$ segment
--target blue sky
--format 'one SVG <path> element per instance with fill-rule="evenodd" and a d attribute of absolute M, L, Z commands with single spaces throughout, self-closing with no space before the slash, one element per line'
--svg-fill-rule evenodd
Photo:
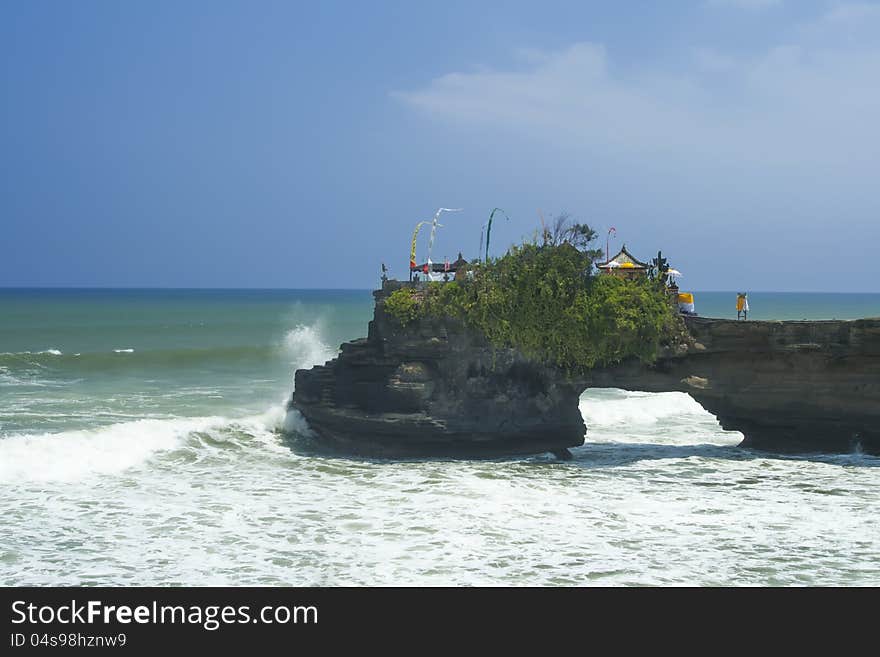
<path fill-rule="evenodd" d="M 661 248 L 692 289 L 879 291 L 877 269 L 880 210 L 880 3 L 777 0 L 696 0 L 685 2 L 580 2 L 295 3 L 291 2 L 6 2 L 0 5 L 0 220 L 3 238 L 0 286 L 373 287 L 382 261 L 404 278 L 413 226 L 442 206 L 465 208 L 443 219 L 433 258 L 476 255 L 482 225 L 495 205 L 511 216 L 492 230 L 495 254 L 537 229 L 539 209 L 547 218 L 565 210 L 603 232 L 614 225 L 620 244 L 647 260 Z"/>

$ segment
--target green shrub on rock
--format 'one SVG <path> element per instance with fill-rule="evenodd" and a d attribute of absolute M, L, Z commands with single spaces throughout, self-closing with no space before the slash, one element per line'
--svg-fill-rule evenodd
<path fill-rule="evenodd" d="M 551 362 L 570 371 L 584 370 L 634 357 L 649 362 L 656 358 L 660 345 L 676 333 L 681 322 L 661 282 L 647 278 L 632 279 L 593 274 L 593 262 L 599 255 L 595 250 L 577 248 L 567 241 L 556 243 L 545 239 L 545 244 L 526 243 L 512 248 L 505 256 L 480 265 L 473 280 L 460 282 L 432 283 L 419 293 L 407 288 L 393 292 L 385 301 L 385 310 L 404 326 L 421 317 L 441 319 L 451 317 L 483 332 L 496 347 L 514 347 L 530 357 Z"/>
<path fill-rule="evenodd" d="M 408 288 L 402 288 L 395 291 L 384 300 L 384 305 L 385 311 L 397 320 L 401 325 L 405 326 L 413 321 L 422 315 L 422 311 L 412 289 Z"/>

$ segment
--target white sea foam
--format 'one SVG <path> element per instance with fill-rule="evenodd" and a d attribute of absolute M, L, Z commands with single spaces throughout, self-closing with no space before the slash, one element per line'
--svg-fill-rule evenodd
<path fill-rule="evenodd" d="M 716 418 L 690 396 L 681 392 L 658 393 L 631 392 L 614 389 L 593 389 L 585 392 L 581 397 L 579 407 L 587 427 L 587 442 L 614 443 L 649 443 L 682 445 L 701 443 L 710 443 L 720 445 L 736 445 L 742 440 L 742 435 L 737 432 L 724 432 L 720 427 Z"/>
<path fill-rule="evenodd" d="M 651 449 L 606 444 L 566 463 L 530 458 L 489 461 L 422 460 L 401 462 L 327 458 L 296 454 L 272 432 L 298 413 L 285 414 L 281 403 L 261 415 L 232 419 L 222 417 L 128 422 L 90 431 L 31 437 L 29 453 L 18 459 L 24 475 L 4 470 L 16 454 L 4 447 L 22 439 L 0 439 L 0 514 L 14 531 L 0 533 L 0 584 L 223 585 L 395 585 L 399 583 L 517 585 L 746 585 L 877 584 L 880 537 L 872 525 L 880 488 L 868 457 L 848 456 L 828 462 L 794 458 L 771 458 L 668 442 L 682 425 L 704 422 L 710 433 L 713 417 L 680 398 L 601 390 L 583 395 L 585 413 L 598 428 L 634 427 L 653 436 Z M 66 476 L 31 485 L 33 471 L 43 463 Z M 130 467 L 119 460 L 141 442 L 147 443 Z M 65 441 L 75 446 L 58 452 Z"/>
<path fill-rule="evenodd" d="M 58 356 L 63 355 L 63 351 L 53 348 L 39 351 L 37 351 L 5 352 L 0 353 L 0 356 L 12 356 L 35 355 L 49 355 Z"/>
<path fill-rule="evenodd" d="M 323 341 L 318 325 L 298 325 L 286 334 L 283 346 L 286 354 L 294 370 L 299 369 L 305 369 L 322 364 L 334 358 L 338 352 Z M 278 406 L 271 409 L 264 416 L 272 425 L 273 430 L 277 430 L 304 435 L 310 435 L 311 431 L 304 417 L 294 409 L 286 410 L 286 404 L 289 397 L 290 391 L 284 391 L 284 401 Z"/>
<path fill-rule="evenodd" d="M 45 387 L 49 383 L 55 383 L 51 381 L 39 381 L 33 378 L 32 373 L 28 373 L 31 378 L 24 379 L 11 373 L 8 367 L 0 366 L 0 386 L 16 386 L 39 387 Z"/>
<path fill-rule="evenodd" d="M 289 409 L 286 413 L 283 419 L 283 423 L 280 427 L 286 432 L 299 434 L 305 436 L 312 436 L 312 431 L 303 415 L 295 409 Z"/>
<path fill-rule="evenodd" d="M 199 432 L 215 433 L 229 429 L 241 431 L 274 448 L 279 446 L 275 432 L 281 430 L 307 434 L 309 430 L 304 418 L 296 411 L 286 411 L 286 403 L 291 390 L 284 390 L 282 399 L 262 414 L 236 419 L 218 417 L 167 419 L 145 419 L 118 423 L 94 429 L 32 435 L 11 436 L 0 440 L 0 483 L 39 481 L 76 481 L 92 475 L 115 474 L 144 462 L 156 453 L 173 449 L 182 444 L 188 435 Z M 300 325 L 288 332 L 284 341 L 284 351 L 295 369 L 309 367 L 332 359 L 336 352 L 322 341 L 318 327 Z M 17 383 L 6 371 L 0 371 L 3 382 Z M 133 348 L 113 349 L 117 353 L 133 353 Z"/>
<path fill-rule="evenodd" d="M 305 305 L 275 348 L 276 362 L 264 370 L 262 360 L 240 372 L 189 370 L 181 380 L 159 371 L 146 380 L 122 368 L 89 375 L 74 389 L 0 387 L 0 430 L 32 426 L 29 436 L 0 437 L 0 585 L 303 585 L 587 585 L 877 585 L 880 581 L 880 536 L 875 515 L 880 503 L 880 460 L 863 454 L 777 457 L 726 447 L 735 443 L 712 416 L 685 395 L 589 390 L 580 399 L 588 427 L 587 445 L 573 450 L 575 459 L 563 463 L 545 456 L 490 460 L 405 460 L 334 458 L 309 454 L 278 435 L 278 429 L 307 430 L 299 413 L 286 411 L 293 371 L 332 359 L 337 341 L 320 324 L 293 328 L 299 321 L 312 322 Z M 66 354 L 3 359 L 0 374 L 30 380 L 68 358 Z M 217 403 L 206 393 L 220 390 L 226 401 Z M 169 413 L 224 417 L 177 418 Z M 139 343 L 121 335 L 116 344 Z M 251 391 L 267 391 L 258 400 Z"/>
<path fill-rule="evenodd" d="M 122 348 L 118 349 L 113 349 L 114 353 L 133 353 L 135 349 L 131 348 Z"/>
<path fill-rule="evenodd" d="M 329 346 L 322 340 L 318 326 L 298 325 L 287 333 L 284 340 L 284 350 L 292 365 L 297 369 L 304 369 L 321 364 L 335 357 L 338 352 Z"/>
<path fill-rule="evenodd" d="M 17 378 L 10 374 L 8 368 L 0 366 L 0 385 L 20 385 L 21 381 Z"/>
<path fill-rule="evenodd" d="M 187 434 L 228 422 L 223 418 L 197 418 L 193 419 L 144 419 L 114 424 L 94 429 L 32 435 L 9 436 L 0 440 L 0 482 L 5 483 L 36 481 L 75 481 L 92 474 L 110 474 L 119 472 L 143 462 L 155 453 L 175 448 Z"/>
<path fill-rule="evenodd" d="M 695 400 L 685 393 L 674 392 L 666 393 L 648 393 L 616 391 L 614 396 L 591 391 L 582 396 L 579 407 L 587 422 L 605 426 L 624 424 L 654 424 L 666 418 L 686 416 L 704 418 L 708 414 Z"/>

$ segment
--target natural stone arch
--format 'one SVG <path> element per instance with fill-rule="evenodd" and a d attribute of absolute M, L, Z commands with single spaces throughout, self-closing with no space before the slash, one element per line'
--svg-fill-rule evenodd
<path fill-rule="evenodd" d="M 866 452 L 880 453 L 880 320 L 793 322 L 742 322 L 689 317 L 685 320 L 692 342 L 668 352 L 649 365 L 633 360 L 573 377 L 550 365 L 529 360 L 513 349 L 494 349 L 483 336 L 455 322 L 419 321 L 404 329 L 385 315 L 379 302 L 367 338 L 342 345 L 340 356 L 322 366 L 297 372 L 292 406 L 299 409 L 322 441 L 350 452 L 396 456 L 423 455 L 480 455 L 558 452 L 583 444 L 586 428 L 578 406 L 581 391 L 589 387 L 611 387 L 650 392 L 685 391 L 717 418 L 724 429 L 744 433 L 743 445 L 775 450 L 848 451 L 856 439 Z"/>

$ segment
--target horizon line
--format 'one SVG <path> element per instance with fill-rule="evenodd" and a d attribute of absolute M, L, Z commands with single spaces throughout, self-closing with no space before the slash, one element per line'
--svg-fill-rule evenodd
<path fill-rule="evenodd" d="M 371 292 L 381 288 L 369 287 L 238 287 L 216 286 L 204 287 L 182 286 L 95 286 L 91 285 L 79 286 L 50 285 L 28 286 L 0 285 L 0 290 L 126 290 L 145 290 L 153 291 L 157 290 L 178 291 L 367 291 Z M 793 294 L 830 294 L 853 295 L 863 294 L 880 295 L 880 291 L 848 291 L 814 290 L 791 290 L 751 289 L 746 293 Z M 701 289 L 691 288 L 692 293 L 738 293 L 743 288 L 719 289 Z"/>

